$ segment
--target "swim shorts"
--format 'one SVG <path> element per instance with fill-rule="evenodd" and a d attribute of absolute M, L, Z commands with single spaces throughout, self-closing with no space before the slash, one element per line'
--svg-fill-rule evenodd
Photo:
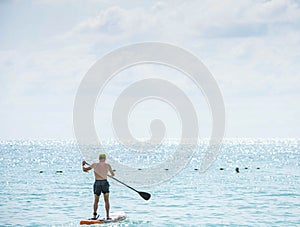
<path fill-rule="evenodd" d="M 101 191 L 104 194 L 109 193 L 109 186 L 110 186 L 107 180 L 96 180 L 93 187 L 94 191 L 94 195 L 95 193 L 98 197 L 99 196 L 101 195 Z"/>

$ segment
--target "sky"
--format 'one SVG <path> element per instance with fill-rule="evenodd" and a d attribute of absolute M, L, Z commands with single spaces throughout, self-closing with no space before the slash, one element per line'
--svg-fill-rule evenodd
<path fill-rule="evenodd" d="M 100 58 L 118 48 L 138 42 L 152 41 L 169 43 L 190 51 L 204 63 L 216 80 L 222 92 L 226 114 L 226 127 L 225 138 L 299 138 L 300 92 L 300 0 L 243 1 L 233 0 L 220 1 L 214 0 L 192 1 L 113 1 L 79 0 L 75 1 L 63 0 L 1 0 L 0 8 L 0 140 L 13 139 L 73 139 L 73 107 L 76 93 L 82 79 L 91 66 Z M 204 96 L 186 76 L 170 68 L 152 65 L 141 66 L 128 69 L 116 75 L 103 92 L 95 108 L 95 122 L 98 134 L 105 138 L 113 138 L 114 134 L 111 128 L 111 111 L 115 100 L 125 88 L 140 78 L 160 77 L 171 81 L 182 89 L 194 104 L 197 111 L 201 137 L 209 137 L 212 125 L 210 112 Z M 137 137 L 149 137 L 149 125 L 151 119 L 160 118 L 165 122 L 168 137 L 172 138 L 180 136 L 180 120 L 175 110 L 164 103 L 148 100 L 137 105 L 130 116 L 129 123 L 133 135 Z"/>

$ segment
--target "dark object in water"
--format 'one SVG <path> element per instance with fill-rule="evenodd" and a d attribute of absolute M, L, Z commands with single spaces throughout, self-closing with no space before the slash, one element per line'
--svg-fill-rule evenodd
<path fill-rule="evenodd" d="M 220 170 L 224 170 L 224 168 L 220 168 Z"/>
<path fill-rule="evenodd" d="M 245 169 L 248 169 L 248 167 L 245 167 Z"/>
<path fill-rule="evenodd" d="M 197 168 L 193 169 L 196 171 L 199 169 Z"/>
<path fill-rule="evenodd" d="M 140 168 L 138 168 L 138 170 L 143 170 Z"/>
<path fill-rule="evenodd" d="M 56 173 L 63 173 L 63 171 L 61 170 L 57 170 Z"/>
<path fill-rule="evenodd" d="M 239 172 L 239 168 L 237 167 L 236 166 L 235 170 L 238 174 Z"/>
<path fill-rule="evenodd" d="M 40 169 L 39 173 L 43 173 L 42 169 L 41 171 Z"/>
<path fill-rule="evenodd" d="M 260 169 L 260 167 L 257 167 L 257 169 Z"/>
<path fill-rule="evenodd" d="M 170 170 L 166 168 L 165 170 Z"/>

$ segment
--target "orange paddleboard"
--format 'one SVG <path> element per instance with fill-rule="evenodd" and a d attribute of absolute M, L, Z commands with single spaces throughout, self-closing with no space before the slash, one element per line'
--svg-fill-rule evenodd
<path fill-rule="evenodd" d="M 104 219 L 92 220 L 82 220 L 80 221 L 80 225 L 88 225 L 103 224 L 119 222 L 125 220 L 127 216 L 126 216 L 125 212 L 121 211 L 117 212 L 115 212 L 110 214 L 111 219 L 109 220 Z"/>

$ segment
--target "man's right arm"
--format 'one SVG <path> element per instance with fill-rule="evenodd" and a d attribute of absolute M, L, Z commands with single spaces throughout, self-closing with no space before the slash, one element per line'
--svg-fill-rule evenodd
<path fill-rule="evenodd" d="M 109 164 L 108 165 L 108 169 L 112 177 L 115 175 L 114 172 Z"/>

